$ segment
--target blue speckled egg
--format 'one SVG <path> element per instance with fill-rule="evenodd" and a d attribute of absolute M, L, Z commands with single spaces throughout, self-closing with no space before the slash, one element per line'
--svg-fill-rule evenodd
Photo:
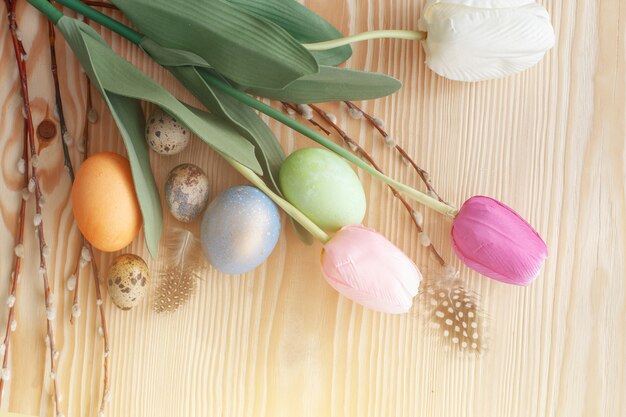
<path fill-rule="evenodd" d="M 204 254 L 212 265 L 221 272 L 229 274 L 241 274 L 251 271 L 264 262 L 272 252 L 277 243 L 281 228 L 278 208 L 267 196 L 258 189 L 250 186 L 236 186 L 226 190 L 213 200 L 205 212 L 201 223 L 201 238 Z"/>

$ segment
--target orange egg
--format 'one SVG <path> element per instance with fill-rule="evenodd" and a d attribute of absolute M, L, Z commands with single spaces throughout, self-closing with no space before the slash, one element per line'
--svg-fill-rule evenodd
<path fill-rule="evenodd" d="M 74 216 L 78 226 L 84 237 L 97 249 L 108 252 L 116 251 L 130 244 L 140 230 L 142 223 L 142 217 L 135 191 L 129 161 L 118 154 L 107 152 L 95 154 L 83 162 L 76 174 L 71 195 Z"/>

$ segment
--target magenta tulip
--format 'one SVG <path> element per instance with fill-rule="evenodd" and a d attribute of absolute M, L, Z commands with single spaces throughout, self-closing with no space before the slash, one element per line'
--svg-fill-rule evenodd
<path fill-rule="evenodd" d="M 413 299 L 417 294 L 421 279 L 421 275 L 416 265 L 403 252 L 375 230 L 359 225 L 350 225 L 342 228 L 324 247 L 321 261 L 323 273 L 330 285 L 347 298 L 370 309 L 381 312 L 398 314 L 408 312 L 413 304 Z"/>
<path fill-rule="evenodd" d="M 456 216 L 452 226 L 451 236 L 453 249 L 459 258 L 469 267 L 483 275 L 506 283 L 518 285 L 527 285 L 537 277 L 547 256 L 547 246 L 535 230 L 525 220 L 509 207 L 491 198 L 482 196 L 475 196 L 466 201 Z"/>

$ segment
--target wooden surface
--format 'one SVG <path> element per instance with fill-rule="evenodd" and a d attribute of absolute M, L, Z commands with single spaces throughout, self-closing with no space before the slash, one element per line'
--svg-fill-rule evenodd
<path fill-rule="evenodd" d="M 491 195 L 514 207 L 539 230 L 551 251 L 542 276 L 528 288 L 517 288 L 494 282 L 461 268 L 463 280 L 481 295 L 490 320 L 489 350 L 477 360 L 449 353 L 439 338 L 430 336 L 415 314 L 394 316 L 372 313 L 340 297 L 326 284 L 318 269 L 320 246 L 304 247 L 286 226 L 272 257 L 261 267 L 245 276 L 227 277 L 212 271 L 203 278 L 194 300 L 175 314 L 156 314 L 151 309 L 152 298 L 131 312 L 122 312 L 105 299 L 111 342 L 112 399 L 106 415 L 123 417 L 214 416 L 626 416 L 626 271 L 625 70 L 626 8 L 621 0 L 582 1 L 544 0 L 557 34 L 557 45 L 535 69 L 505 80 L 468 84 L 447 81 L 426 70 L 420 45 L 403 41 L 373 42 L 356 46 L 349 67 L 387 72 L 403 81 L 404 89 L 391 97 L 363 104 L 367 110 L 386 120 L 389 130 L 428 171 L 442 196 L 459 204 L 473 194 Z M 68 416 L 95 416 L 100 394 L 102 342 L 99 336 L 93 285 L 85 273 L 80 295 L 83 314 L 74 327 L 69 324 L 71 298 L 64 285 L 78 255 L 79 237 L 69 205 L 69 180 L 62 168 L 62 147 L 58 140 L 41 152 L 41 170 L 46 198 L 44 225 L 52 251 L 51 266 L 58 309 L 57 331 L 63 409 Z M 45 325 L 41 280 L 37 275 L 31 201 L 27 217 L 27 266 L 19 287 L 17 318 L 10 361 L 13 376 L 5 392 L 4 410 L 44 416 L 53 415 L 44 341 Z M 0 5 L 0 258 L 0 301 L 7 297 L 21 185 L 16 166 L 21 153 L 22 119 L 16 69 L 6 30 L 6 10 Z M 420 0 L 316 0 L 305 2 L 346 33 L 385 28 L 414 28 L 421 9 Z M 427 273 L 438 270 L 419 245 L 407 215 L 382 184 L 360 173 L 368 193 L 369 206 L 366 221 L 404 249 Z M 46 30 L 43 19 L 23 1 L 17 10 L 29 56 L 31 91 L 36 120 L 54 116 Z M 183 154 L 171 157 L 151 156 L 158 185 L 176 164 L 190 161 L 203 167 L 211 177 L 212 195 L 243 180 L 196 138 Z M 79 138 L 85 118 L 86 82 L 73 55 L 58 39 L 63 95 L 72 136 Z M 418 186 L 417 179 L 365 124 L 348 118 L 344 107 L 326 106 L 338 115 L 341 123 L 395 177 Z M 129 43 L 98 28 L 114 49 L 184 99 L 192 101 L 176 82 Z M 109 113 L 96 95 L 100 120 L 93 128 L 91 152 L 103 150 L 124 151 Z M 426 210 L 426 230 L 447 259 L 453 258 L 448 239 L 449 222 Z M 271 123 L 288 152 L 309 142 L 275 123 Z M 142 240 L 126 250 L 148 257 Z M 96 259 L 104 270 L 115 255 L 99 254 Z M 0 308 L 0 331 L 4 331 L 7 308 Z M 71 149 L 75 164 L 80 158 L 75 142 Z M 168 214 L 165 227 L 176 225 Z"/>

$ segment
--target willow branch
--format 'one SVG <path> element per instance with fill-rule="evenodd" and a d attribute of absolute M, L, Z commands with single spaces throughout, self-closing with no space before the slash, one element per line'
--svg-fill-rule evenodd
<path fill-rule="evenodd" d="M 301 115 L 302 115 L 302 113 L 298 106 L 294 104 L 285 102 L 281 102 L 285 110 L 289 113 L 295 114 L 297 113 Z M 310 118 L 311 119 L 308 119 L 311 124 L 316 127 L 322 131 L 327 135 L 331 135 L 331 132 L 314 119 Z"/>
<path fill-rule="evenodd" d="M 17 0 L 5 0 L 10 33 L 19 74 L 20 87 L 23 99 L 24 113 L 28 135 L 28 148 L 30 155 L 30 178 L 27 186 L 28 190 L 33 189 L 35 196 L 35 217 L 34 221 L 39 242 L 39 256 L 40 264 L 39 271 L 42 278 L 46 316 L 47 340 L 49 344 L 50 364 L 50 377 L 52 381 L 55 412 L 56 416 L 63 415 L 60 411 L 59 388 L 57 381 L 57 359 L 59 354 L 56 348 L 53 323 L 56 313 L 53 301 L 53 296 L 48 275 L 46 260 L 50 248 L 46 245 L 42 215 L 43 197 L 37 170 L 38 162 L 38 157 L 35 145 L 35 134 L 28 87 L 26 61 L 27 55 L 18 32 L 18 27 L 15 15 L 15 8 Z M 11 327 L 14 327 L 12 322 Z"/>
<path fill-rule="evenodd" d="M 103 359 L 103 387 L 100 408 L 100 414 L 104 414 L 105 407 L 110 398 L 109 375 L 109 358 L 110 352 L 106 318 L 101 291 L 99 271 L 95 259 L 93 246 L 84 238 L 84 246 L 89 251 L 96 295 L 96 302 L 99 312 L 101 325 L 99 329 L 99 333 L 103 339 L 104 350 Z M 86 75 L 87 89 L 87 98 L 86 102 L 87 112 L 87 118 L 84 129 L 84 159 L 88 159 L 90 147 L 90 133 L 89 124 L 96 121 L 90 118 L 90 114 L 94 114 L 91 90 L 91 84 L 90 80 Z"/>
<path fill-rule="evenodd" d="M 418 175 L 426 187 L 429 193 L 440 201 L 447 204 L 447 202 L 437 193 L 432 184 L 429 173 L 418 165 L 415 161 L 399 144 L 395 143 L 394 146 L 395 149 L 407 163 L 411 165 Z M 371 115 L 364 111 L 357 105 L 350 101 L 344 101 L 348 108 L 358 113 L 363 115 L 367 122 L 373 127 L 382 135 L 386 142 L 391 137 L 384 128 L 381 122 Z"/>
<path fill-rule="evenodd" d="M 22 260 L 24 253 L 24 232 L 26 205 L 26 201 L 28 197 L 28 192 L 27 188 L 29 181 L 29 176 L 27 167 L 29 159 L 28 154 L 28 132 L 27 121 L 24 119 L 23 138 L 23 145 L 22 160 L 24 164 L 23 179 L 24 177 L 24 185 L 20 207 L 18 229 L 18 237 L 14 251 L 13 270 L 11 277 L 9 294 L 7 298 L 7 306 L 9 310 L 7 321 L 5 336 L 0 349 L 3 353 L 3 358 L 0 379 L 0 405 L 1 407 L 4 391 L 4 382 L 10 380 L 10 369 L 8 366 L 8 360 L 10 349 L 10 343 L 15 311 L 15 307 L 17 303 L 17 289 L 20 279 Z M 21 171 L 20 166 L 17 171 Z"/>
<path fill-rule="evenodd" d="M 118 10 L 118 8 L 113 4 L 106 2 L 101 1 L 97 1 L 81 0 L 83 3 L 92 7 L 105 8 L 113 10 Z"/>
<path fill-rule="evenodd" d="M 80 316 L 81 312 L 79 301 L 79 293 L 82 265 L 82 264 L 86 262 L 83 255 L 84 250 L 87 248 L 91 262 L 96 262 L 92 255 L 91 245 L 87 241 L 81 233 L 82 245 L 80 255 L 76 258 L 73 275 L 69 279 L 73 280 L 73 284 L 68 284 L 69 289 L 73 291 L 73 297 L 72 308 L 70 314 L 70 323 L 73 324 L 75 319 Z M 89 79 L 87 78 L 88 82 L 87 95 L 87 115 L 91 105 L 91 97 Z M 89 124 L 88 120 L 85 120 L 83 132 L 83 136 L 86 142 L 89 135 Z M 87 147 L 85 144 L 85 154 L 84 159 L 87 159 Z"/>
<path fill-rule="evenodd" d="M 91 263 L 96 294 L 96 302 L 99 310 L 101 325 L 98 332 L 102 336 L 104 345 L 103 364 L 103 387 L 99 413 L 103 415 L 107 404 L 110 400 L 109 375 L 109 360 L 110 352 L 107 325 L 101 291 L 99 276 L 99 272 L 96 263 L 92 261 L 94 258 L 93 247 L 89 244 L 88 248 L 90 252 L 92 259 Z"/>
<path fill-rule="evenodd" d="M 103 391 L 99 411 L 103 414 L 110 395 L 108 368 L 109 360 L 109 340 L 107 330 L 105 313 L 102 298 L 98 269 L 92 246 L 81 234 L 82 244 L 80 254 L 76 260 L 72 277 L 73 281 L 73 301 L 69 320 L 73 324 L 76 318 L 80 317 L 81 311 L 79 302 L 80 274 L 83 265 L 91 263 L 96 295 L 96 303 L 100 318 L 101 325 L 99 331 L 103 338 Z M 55 29 L 52 23 L 48 21 L 50 45 L 51 67 L 55 89 L 55 97 L 62 135 L 62 140 L 66 167 L 72 183 L 74 180 L 74 173 L 68 149 L 68 143 L 69 133 L 66 126 L 56 60 L 55 39 Z M 87 82 L 86 119 L 84 125 L 83 135 L 85 140 L 84 149 L 84 160 L 89 156 L 89 126 L 91 122 L 90 117 L 92 110 L 91 84 L 88 77 L 86 77 Z"/>
<path fill-rule="evenodd" d="M 65 120 L 58 76 L 58 69 L 56 55 L 55 42 L 56 38 L 54 24 L 48 19 L 49 42 L 51 65 L 51 72 L 53 77 L 55 93 L 55 100 L 59 121 L 61 136 L 61 140 L 64 158 L 64 165 L 72 182 L 74 179 L 74 172 L 68 147 L 69 138 L 69 134 Z"/>
<path fill-rule="evenodd" d="M 370 154 L 354 140 L 322 109 L 315 105 L 309 105 L 312 110 L 316 113 L 330 126 L 337 132 L 347 146 L 357 155 L 365 160 L 378 171 L 384 173 Z M 409 214 L 412 221 L 421 235 L 425 233 L 417 212 L 413 209 L 405 197 L 397 190 L 393 186 L 388 185 L 394 197 L 398 199 Z M 432 243 L 428 239 L 426 247 L 431 251 L 438 263 L 443 266 L 448 265 Z"/>

